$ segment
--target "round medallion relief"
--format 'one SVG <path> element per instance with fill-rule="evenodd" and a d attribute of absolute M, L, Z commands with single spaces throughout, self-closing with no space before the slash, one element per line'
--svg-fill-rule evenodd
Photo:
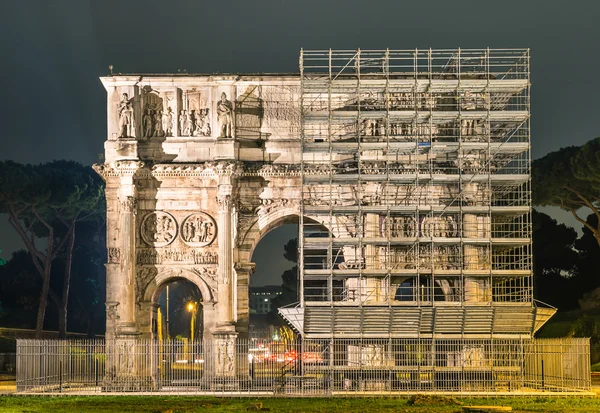
<path fill-rule="evenodd" d="M 199 212 L 188 216 L 184 220 L 181 225 L 181 237 L 184 242 L 190 246 L 197 247 L 205 246 L 210 244 L 215 240 L 217 227 L 213 218 L 209 215 L 203 212 Z"/>
<path fill-rule="evenodd" d="M 177 235 L 177 224 L 175 218 L 169 213 L 162 211 L 156 211 L 148 214 L 143 218 L 141 225 L 141 235 L 143 240 L 148 244 L 155 247 L 161 247 L 169 245 L 174 240 Z"/>

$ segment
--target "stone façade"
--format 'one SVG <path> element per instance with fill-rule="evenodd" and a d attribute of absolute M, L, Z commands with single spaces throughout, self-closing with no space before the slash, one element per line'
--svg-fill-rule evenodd
<path fill-rule="evenodd" d="M 105 162 L 94 167 L 106 182 L 107 216 L 107 337 L 154 336 L 157 299 L 167 282 L 186 278 L 200 289 L 203 299 L 205 338 L 248 334 L 248 284 L 254 265 L 250 260 L 255 245 L 266 232 L 286 221 L 297 219 L 300 199 L 300 177 L 298 171 L 300 152 L 300 82 L 298 76 L 108 76 L 101 79 L 107 91 L 108 136 L 105 145 Z"/>

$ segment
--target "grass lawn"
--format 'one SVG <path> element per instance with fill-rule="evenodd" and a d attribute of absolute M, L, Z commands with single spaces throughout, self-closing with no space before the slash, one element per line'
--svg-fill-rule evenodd
<path fill-rule="evenodd" d="M 461 405 L 492 405 L 511 406 L 515 412 L 553 412 L 584 413 L 600 412 L 600 398 L 549 398 L 545 397 L 535 398 L 498 398 L 456 399 L 433 396 L 429 397 L 425 396 L 417 398 L 413 406 L 409 399 L 367 398 L 306 398 L 302 399 L 286 398 L 236 399 L 181 396 L 101 396 L 79 397 L 29 397 L 14 396 L 0 398 L 0 412 L 14 412 L 23 413 L 44 412 L 59 413 L 68 412 L 97 413 L 120 412 L 176 413 L 191 412 L 216 413 L 227 412 L 268 411 L 274 413 L 330 413 L 344 413 L 461 412 Z"/>

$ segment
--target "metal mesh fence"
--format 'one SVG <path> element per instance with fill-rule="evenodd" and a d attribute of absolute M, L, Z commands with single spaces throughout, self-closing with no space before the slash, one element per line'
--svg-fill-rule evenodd
<path fill-rule="evenodd" d="M 284 341 L 265 339 L 236 340 L 231 351 L 221 352 L 222 342 L 210 340 L 199 342 L 145 340 L 141 339 L 93 340 L 19 340 L 17 346 L 17 391 L 32 393 L 162 392 L 167 393 L 282 395 L 358 395 L 385 394 L 389 395 L 422 392 L 469 394 L 495 393 L 584 392 L 590 389 L 589 339 L 562 339 L 336 339 Z"/>

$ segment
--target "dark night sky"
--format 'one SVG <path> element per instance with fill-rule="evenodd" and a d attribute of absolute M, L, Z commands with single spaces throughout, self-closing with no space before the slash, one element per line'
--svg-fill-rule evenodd
<path fill-rule="evenodd" d="M 179 68 L 192 72 L 297 72 L 299 48 L 315 49 L 450 48 L 497 48 L 530 47 L 532 56 L 532 156 L 536 158 L 564 146 L 582 143 L 600 135 L 599 97 L 600 93 L 600 1 L 506 0 L 501 2 L 433 0 L 426 1 L 376 0 L 295 0 L 214 1 L 192 0 L 179 1 L 129 0 L 0 0 L 0 98 L 1 141 L 0 158 L 29 163 L 35 163 L 64 158 L 88 164 L 96 162 L 106 136 L 106 95 L 98 77 L 107 74 L 110 63 L 116 72 L 176 72 Z M 18 246 L 10 229 L 0 224 L 0 246 L 5 257 Z M 272 238 L 277 246 L 285 244 L 288 233 Z"/>

